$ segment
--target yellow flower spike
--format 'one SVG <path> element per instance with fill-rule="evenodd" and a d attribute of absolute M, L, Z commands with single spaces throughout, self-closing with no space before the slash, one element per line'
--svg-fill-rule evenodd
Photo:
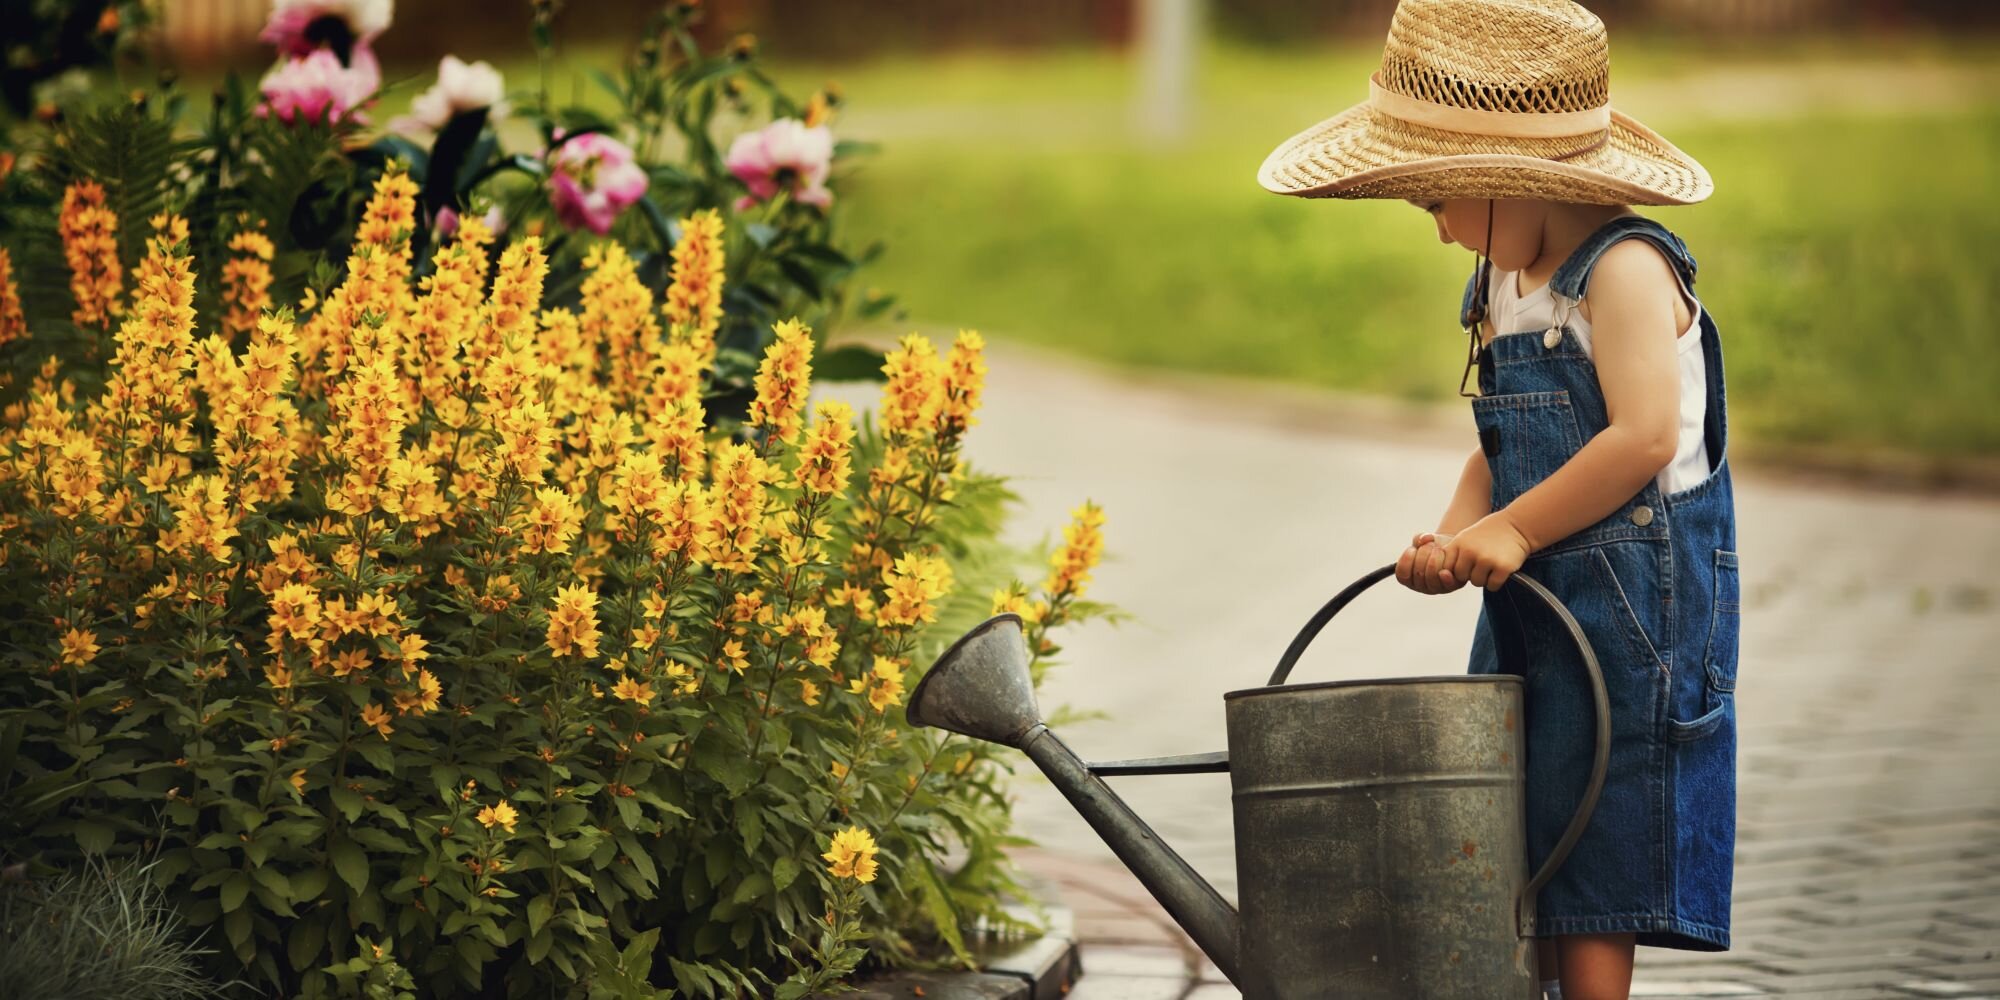
<path fill-rule="evenodd" d="M 586 585 L 577 584 L 559 587 L 555 605 L 549 612 L 546 638 L 550 649 L 558 656 L 592 658 L 598 655 L 599 624 L 595 611 L 598 601 L 598 595 Z"/>
<path fill-rule="evenodd" d="M 951 572 L 947 563 L 935 557 L 906 553 L 883 571 L 882 578 L 886 595 L 878 613 L 878 620 L 887 625 L 911 625 L 936 621 L 935 601 L 948 593 L 951 583 Z"/>
<path fill-rule="evenodd" d="M 273 242 L 260 231 L 246 229 L 233 235 L 226 246 L 236 255 L 224 263 L 221 275 L 225 313 L 222 322 L 223 338 L 233 340 L 256 329 L 260 316 L 271 304 L 269 289 L 272 282 L 270 263 L 275 255 Z"/>
<path fill-rule="evenodd" d="M 6 248 L 0 246 L 0 345 L 27 338 L 28 334 L 23 308 L 19 296 L 10 255 Z"/>
<path fill-rule="evenodd" d="M 795 475 L 800 488 L 810 493 L 836 494 L 845 490 L 851 475 L 851 454 L 855 432 L 851 407 L 842 401 L 827 401 L 816 407 L 816 419 L 799 451 L 799 464 Z"/>
<path fill-rule="evenodd" d="M 304 769 L 294 770 L 291 776 L 287 779 L 287 783 L 293 788 L 295 794 L 303 794 L 306 783 L 306 772 Z"/>
<path fill-rule="evenodd" d="M 802 703 L 808 706 L 816 706 L 820 703 L 821 689 L 810 680 L 800 679 Z"/>
<path fill-rule="evenodd" d="M 708 209 L 680 220 L 683 232 L 672 251 L 673 266 L 664 311 L 677 342 L 688 345 L 697 361 L 697 370 L 711 362 L 715 350 L 714 337 L 722 312 L 721 302 L 725 261 L 723 242 L 724 221 L 716 210 Z"/>
<path fill-rule="evenodd" d="M 975 331 L 966 330 L 960 332 L 946 360 L 938 422 L 941 433 L 958 435 L 976 423 L 974 415 L 980 404 L 987 367 L 984 361 L 985 339 Z"/>
<path fill-rule="evenodd" d="M 809 331 L 794 318 L 773 325 L 774 339 L 767 349 L 754 380 L 756 396 L 750 408 L 749 424 L 765 428 L 771 436 L 788 445 L 797 439 L 801 425 L 801 418 L 809 391 L 813 346 Z"/>
<path fill-rule="evenodd" d="M 92 180 L 73 181 L 65 190 L 57 226 L 71 274 L 71 291 L 76 303 L 71 320 L 78 326 L 109 330 L 114 318 L 124 311 L 119 301 L 124 277 L 118 259 L 116 213 L 106 206 L 105 190 Z"/>
<path fill-rule="evenodd" d="M 1104 513 L 1094 502 L 1087 501 L 1072 511 L 1072 523 L 1064 528 L 1065 545 L 1051 557 L 1051 572 L 1042 588 L 1053 598 L 1062 596 L 1081 597 L 1102 556 Z"/>
<path fill-rule="evenodd" d="M 906 435 L 925 431 L 932 425 L 943 401 L 943 366 L 931 341 L 917 333 L 902 338 L 900 349 L 887 353 L 882 370 L 887 375 L 880 410 L 883 430 L 892 435 Z"/>

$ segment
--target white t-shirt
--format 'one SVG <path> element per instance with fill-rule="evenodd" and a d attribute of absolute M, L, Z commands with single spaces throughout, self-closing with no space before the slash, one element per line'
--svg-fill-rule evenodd
<path fill-rule="evenodd" d="M 1706 367 L 1700 334 L 1701 304 L 1690 295 L 1691 323 L 1676 339 L 1679 368 L 1679 430 L 1675 457 L 1655 478 L 1661 492 L 1672 494 L 1700 483 L 1710 472 L 1704 431 L 1706 398 Z M 1518 294 L 1518 272 L 1494 270 L 1491 275 L 1488 309 L 1496 336 L 1553 329 L 1559 325 L 1566 326 L 1579 342 L 1586 356 L 1594 359 L 1590 322 L 1576 309 L 1576 303 L 1563 297 L 1559 302 L 1548 282 L 1524 295 Z"/>

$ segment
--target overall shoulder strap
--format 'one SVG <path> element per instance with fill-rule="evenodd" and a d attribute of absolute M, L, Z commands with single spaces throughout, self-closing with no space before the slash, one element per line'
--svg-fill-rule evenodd
<path fill-rule="evenodd" d="M 1681 240 L 1657 221 L 1639 216 L 1625 216 L 1610 221 L 1591 234 L 1560 266 L 1551 280 L 1552 290 L 1573 301 L 1584 297 L 1591 274 L 1602 255 L 1617 243 L 1634 238 L 1644 239 L 1657 247 L 1670 263 L 1691 298 L 1696 271 L 1696 262 Z"/>

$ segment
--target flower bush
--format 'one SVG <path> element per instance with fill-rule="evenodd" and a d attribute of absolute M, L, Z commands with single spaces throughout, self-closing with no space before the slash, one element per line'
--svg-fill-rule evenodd
<path fill-rule="evenodd" d="M 157 214 L 129 282 L 98 253 L 77 252 L 78 302 L 118 321 L 99 391 L 87 393 L 50 359 L 0 419 L 0 611 L 9 623 L 0 686 L 0 856 L 60 869 L 82 855 L 145 855 L 189 924 L 220 931 L 222 973 L 301 997 L 407 985 L 429 997 L 603 989 L 797 997 L 837 982 L 872 952 L 886 962 L 966 955 L 959 926 L 975 915 L 1001 920 L 1007 817 L 1000 768 L 983 746 L 908 727 L 899 708 L 962 572 L 988 572 L 999 485 L 966 469 L 959 450 L 978 409 L 985 368 L 978 334 L 962 332 L 945 355 L 914 334 L 886 357 L 878 423 L 859 425 L 843 402 L 810 403 L 815 341 L 799 321 L 776 323 L 741 420 L 707 411 L 726 285 L 725 219 L 713 210 L 679 219 L 667 294 L 658 301 L 619 242 L 590 247 L 575 307 L 548 304 L 549 254 L 536 236 L 504 244 L 471 215 L 418 276 L 419 188 L 393 169 L 375 180 L 340 282 L 291 309 L 270 309 L 258 242 L 243 240 L 214 331 L 203 336 L 188 223 Z M 1041 588 L 1004 586 L 990 604 L 1027 612 L 1039 652 L 1049 627 L 1092 608 L 1079 600 L 1100 547 L 1095 508 L 1083 509 Z M 64 218 L 93 247 L 130 222 L 100 217 L 84 181 Z"/>
<path fill-rule="evenodd" d="M 392 20 L 389 0 L 283 0 L 265 31 L 278 60 L 256 88 L 231 81 L 190 135 L 186 102 L 169 84 L 100 106 L 42 104 L 0 157 L 0 776 L 0 874 L 47 881 L 97 856 L 136 860 L 203 941 L 207 976 L 286 996 L 802 994 L 832 988 L 863 963 L 968 963 L 962 926 L 1010 922 L 999 906 L 1014 892 L 1002 766 L 978 746 L 908 727 L 900 703 L 928 656 L 991 609 L 1022 611 L 1040 672 L 1056 625 L 1103 610 L 1081 598 L 1101 543 L 1087 504 L 1038 588 L 1007 581 L 1018 561 L 995 540 L 1006 488 L 960 459 L 984 382 L 983 342 L 965 332 L 944 352 L 914 336 L 887 354 L 824 344 L 828 328 L 892 308 L 881 295 L 852 302 L 843 285 L 868 256 L 837 248 L 834 194 L 849 144 L 833 140 L 834 90 L 795 103 L 767 80 L 747 39 L 706 55 L 686 28 L 695 4 L 667 4 L 619 76 L 603 75 L 616 115 L 556 106 L 547 91 L 511 99 L 497 70 L 451 57 L 385 134 L 373 42 Z M 871 420 L 810 396 L 815 380 L 878 378 L 883 400 Z M 148 19 L 107 14 L 96 23 L 106 51 L 144 52 L 128 35 Z M 512 150 L 493 126 L 511 112 L 540 142 Z"/>

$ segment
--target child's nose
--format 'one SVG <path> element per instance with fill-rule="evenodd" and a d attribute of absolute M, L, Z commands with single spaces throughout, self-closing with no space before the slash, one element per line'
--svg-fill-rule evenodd
<path fill-rule="evenodd" d="M 1441 215 L 1434 217 L 1434 222 L 1436 226 L 1438 237 L 1441 243 L 1450 244 L 1454 242 L 1449 232 Z"/>

